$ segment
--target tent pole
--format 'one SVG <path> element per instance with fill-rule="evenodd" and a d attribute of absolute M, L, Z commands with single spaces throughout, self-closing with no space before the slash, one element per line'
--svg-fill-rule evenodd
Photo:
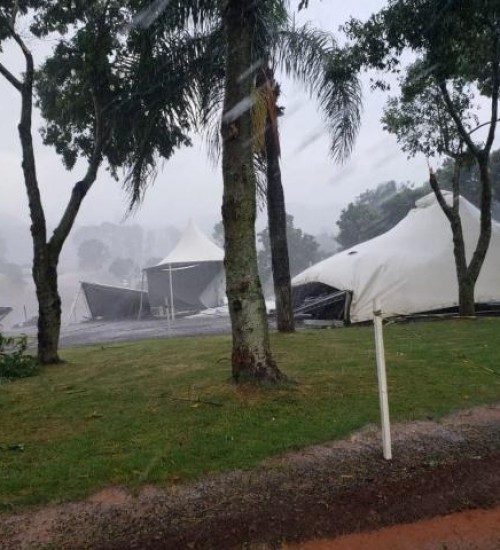
<path fill-rule="evenodd" d="M 392 460 L 391 437 L 388 398 L 387 382 L 385 357 L 383 337 L 383 332 L 382 311 L 378 300 L 374 300 L 373 305 L 373 318 L 375 337 L 376 357 L 380 407 L 381 413 L 383 455 L 386 460 Z"/>
<path fill-rule="evenodd" d="M 80 281 L 79 286 L 75 298 L 72 304 L 68 318 L 66 325 L 69 325 L 73 316 L 75 316 L 75 323 L 76 321 L 76 307 L 79 297 L 81 290 L 81 283 Z"/>
<path fill-rule="evenodd" d="M 144 279 L 144 275 L 145 271 L 143 268 L 141 278 L 141 288 L 140 305 L 137 320 L 138 318 L 138 320 L 142 318 L 143 303 L 143 299 Z"/>
<path fill-rule="evenodd" d="M 170 300 L 171 316 L 172 320 L 175 320 L 175 311 L 173 299 L 173 291 L 172 270 L 172 266 L 173 265 L 169 264 L 169 272 L 170 292 Z"/>

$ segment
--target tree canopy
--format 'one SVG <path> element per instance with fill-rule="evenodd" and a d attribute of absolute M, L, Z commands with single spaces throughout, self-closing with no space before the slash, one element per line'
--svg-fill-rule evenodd
<path fill-rule="evenodd" d="M 427 185 L 416 187 L 407 184 L 398 185 L 393 180 L 379 185 L 375 189 L 365 191 L 343 209 L 337 224 L 339 230 L 337 240 L 343 248 L 348 248 L 357 244 L 376 237 L 389 230 L 406 216 L 409 211 L 414 207 L 415 201 L 431 191 Z"/>

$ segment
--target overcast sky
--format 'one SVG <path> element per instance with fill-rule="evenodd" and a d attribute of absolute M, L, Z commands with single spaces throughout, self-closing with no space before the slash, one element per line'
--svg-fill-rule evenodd
<path fill-rule="evenodd" d="M 409 161 L 400 151 L 395 139 L 381 129 L 380 119 L 387 96 L 380 92 L 370 92 L 368 75 L 363 75 L 364 107 L 361 132 L 351 158 L 342 166 L 335 165 L 328 155 L 328 138 L 322 131 L 322 124 L 314 102 L 292 83 L 284 82 L 282 100 L 287 112 L 281 120 L 283 180 L 289 212 L 295 216 L 297 225 L 310 232 L 333 231 L 340 210 L 365 189 L 387 180 L 423 182 L 426 176 L 426 163 L 423 158 Z M 195 139 L 193 148 L 179 151 L 163 166 L 153 187 L 149 189 L 142 207 L 129 221 L 149 226 L 175 225 L 182 228 L 189 218 L 194 218 L 207 232 L 220 217 L 222 186 L 220 168 L 215 168 L 207 159 L 206 150 L 201 142 Z M 28 222 L 28 211 L 20 165 L 21 157 L 17 131 L 20 104 L 18 95 L 4 79 L 0 78 L 0 158 L 1 176 L 0 231 L 5 220 L 16 218 Z M 49 223 L 56 223 L 68 199 L 72 184 L 80 174 L 79 170 L 69 173 L 65 171 L 58 156 L 50 149 L 43 146 L 37 137 L 36 154 L 39 178 Z M 120 223 L 126 210 L 126 198 L 119 184 L 102 169 L 97 181 L 87 197 L 77 220 L 77 225 L 96 224 L 106 221 Z M 351 0 L 347 2 L 311 0 L 309 9 L 300 16 L 300 22 L 308 20 L 316 26 L 338 34 L 338 27 L 351 16 L 364 19 L 387 3 L 382 0 Z M 19 67 L 19 52 L 13 48 L 0 55 L 9 68 Z M 48 48 L 34 43 L 31 48 L 39 62 Z"/>

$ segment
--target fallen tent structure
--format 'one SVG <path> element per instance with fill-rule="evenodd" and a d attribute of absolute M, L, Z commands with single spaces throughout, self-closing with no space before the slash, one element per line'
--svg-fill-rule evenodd
<path fill-rule="evenodd" d="M 149 313 L 149 303 L 147 293 L 139 290 L 100 284 L 95 283 L 81 282 L 81 289 L 83 293 L 92 319 L 95 320 L 99 319 L 112 320 L 132 318 L 137 318 L 140 312 L 145 316 Z"/>
<path fill-rule="evenodd" d="M 157 265 L 144 270 L 147 278 L 148 297 L 151 310 L 154 315 L 164 315 L 169 312 L 173 315 L 177 312 L 190 313 L 210 308 L 215 308 L 224 304 L 225 296 L 225 288 L 224 251 L 216 245 L 190 220 L 184 232 L 174 249 Z"/>
<path fill-rule="evenodd" d="M 367 321 L 373 318 L 373 301 L 378 299 L 385 315 L 399 316 L 440 311 L 458 307 L 458 288 L 453 251 L 453 240 L 449 222 L 436 200 L 432 193 L 417 201 L 415 206 L 401 222 L 384 234 L 348 249 L 312 266 L 292 279 L 295 311 L 320 319 L 337 319 L 354 323 Z M 475 299 L 478 305 L 500 303 L 500 224 L 493 222 L 491 243 L 481 273 L 476 284 Z M 467 258 L 470 259 L 479 235 L 480 211 L 465 199 L 460 196 L 460 207 Z M 445 192 L 447 201 L 452 200 L 451 193 Z"/>
<path fill-rule="evenodd" d="M 2 306 L 0 306 L 0 321 L 1 321 L 12 311 L 12 307 Z"/>

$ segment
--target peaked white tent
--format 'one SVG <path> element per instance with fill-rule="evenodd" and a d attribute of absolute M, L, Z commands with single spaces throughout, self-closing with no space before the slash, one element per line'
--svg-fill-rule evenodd
<path fill-rule="evenodd" d="M 379 299 L 385 314 L 392 315 L 406 315 L 445 309 L 458 306 L 458 286 L 454 260 L 452 234 L 449 222 L 432 193 L 417 201 L 415 206 L 401 222 L 384 234 L 335 255 L 307 269 L 293 278 L 294 297 L 302 303 L 305 299 L 347 290 L 345 307 L 350 309 L 350 320 L 355 323 L 372 319 L 373 299 Z M 475 300 L 479 305 L 500 301 L 500 224 L 493 222 L 491 243 L 480 275 L 476 285 Z M 463 227 L 467 258 L 469 261 L 476 245 L 479 234 L 480 211 L 465 199 L 460 196 L 460 211 Z M 446 193 L 446 200 L 450 203 L 452 198 L 450 193 Z"/>
<path fill-rule="evenodd" d="M 152 311 L 161 311 L 172 306 L 176 311 L 193 311 L 220 306 L 224 302 L 225 290 L 224 251 L 216 245 L 190 220 L 180 239 L 172 251 L 157 265 L 145 270 L 147 276 L 149 301 Z"/>

